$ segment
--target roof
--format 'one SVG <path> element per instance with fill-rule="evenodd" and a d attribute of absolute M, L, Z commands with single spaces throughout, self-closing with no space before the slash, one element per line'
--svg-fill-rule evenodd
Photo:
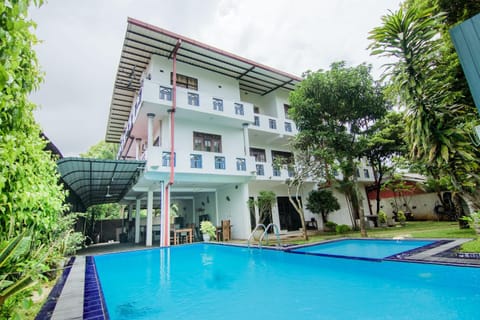
<path fill-rule="evenodd" d="M 177 61 L 217 73 L 226 76 L 237 79 L 239 83 L 240 90 L 263 95 L 267 94 L 277 89 L 282 88 L 293 90 L 296 84 L 302 80 L 300 77 L 272 68 L 194 40 L 132 18 L 129 18 L 114 86 L 106 134 L 106 142 L 119 142 L 129 115 L 135 94 L 141 87 L 141 76 L 147 66 L 153 54 L 170 58 L 176 46 L 179 45 L 177 52 Z"/>
<path fill-rule="evenodd" d="M 57 161 L 57 166 L 63 180 L 69 187 L 81 200 L 85 208 L 87 208 L 92 205 L 107 203 L 114 203 L 119 202 L 132 186 L 145 165 L 145 161 L 119 160 L 107 160 L 80 158 L 63 158 Z"/>

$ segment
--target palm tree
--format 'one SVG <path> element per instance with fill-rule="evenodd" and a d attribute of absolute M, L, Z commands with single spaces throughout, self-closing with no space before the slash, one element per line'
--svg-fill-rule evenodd
<path fill-rule="evenodd" d="M 443 39 L 439 36 L 444 17 L 442 14 L 433 15 L 433 9 L 421 9 L 413 5 L 382 17 L 382 26 L 373 29 L 370 37 L 372 54 L 386 57 L 394 61 L 385 65 L 383 79 L 387 79 L 389 84 L 387 92 L 404 107 L 406 126 L 406 139 L 410 149 L 410 158 L 423 163 L 433 178 L 438 179 L 443 175 L 449 175 L 451 191 L 473 192 L 478 184 L 479 161 L 478 152 L 470 142 L 468 133 L 472 125 L 471 107 L 457 103 L 458 99 L 445 77 L 442 52 Z"/>

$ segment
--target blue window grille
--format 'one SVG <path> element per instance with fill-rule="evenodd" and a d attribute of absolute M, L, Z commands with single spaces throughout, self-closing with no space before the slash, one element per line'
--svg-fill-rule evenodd
<path fill-rule="evenodd" d="M 254 116 L 254 126 L 260 126 L 260 120 L 259 116 Z"/>
<path fill-rule="evenodd" d="M 194 106 L 199 106 L 199 94 L 195 93 L 188 92 L 188 104 Z"/>
<path fill-rule="evenodd" d="M 167 87 L 160 86 L 160 99 L 170 101 L 172 100 L 172 89 Z"/>
<path fill-rule="evenodd" d="M 287 171 L 288 171 L 288 176 L 290 177 L 294 177 L 295 172 L 294 169 L 289 167 Z"/>
<path fill-rule="evenodd" d="M 244 108 L 243 104 L 238 103 L 234 103 L 235 113 L 237 115 L 244 115 Z"/>
<path fill-rule="evenodd" d="M 215 169 L 223 169 L 224 171 L 225 167 L 225 157 L 220 156 L 216 156 L 215 159 Z"/>
<path fill-rule="evenodd" d="M 363 169 L 364 173 L 364 177 L 366 178 L 370 178 L 369 170 L 367 169 Z"/>
<path fill-rule="evenodd" d="M 260 164 L 257 164 L 256 167 L 256 174 L 259 176 L 264 176 L 265 172 L 264 174 L 264 165 Z"/>
<path fill-rule="evenodd" d="M 277 166 L 273 166 L 273 175 L 276 176 L 281 176 L 281 172 L 280 167 Z"/>
<path fill-rule="evenodd" d="M 202 168 L 202 156 L 198 154 L 191 154 L 190 157 L 191 168 Z"/>
<path fill-rule="evenodd" d="M 246 162 L 244 158 L 238 158 L 237 157 L 236 162 L 237 171 L 246 171 Z"/>
<path fill-rule="evenodd" d="M 274 119 L 269 119 L 269 128 L 273 129 L 277 129 L 276 120 Z"/>
<path fill-rule="evenodd" d="M 213 99 L 213 109 L 217 111 L 223 111 L 223 101 L 222 99 L 214 98 Z"/>
<path fill-rule="evenodd" d="M 288 132 L 292 132 L 292 126 L 290 122 L 285 122 L 285 131 Z"/>
<path fill-rule="evenodd" d="M 162 166 L 166 167 L 170 166 L 170 157 L 171 153 L 169 152 L 163 152 L 162 155 Z M 174 153 L 174 166 L 176 166 L 176 153 Z"/>

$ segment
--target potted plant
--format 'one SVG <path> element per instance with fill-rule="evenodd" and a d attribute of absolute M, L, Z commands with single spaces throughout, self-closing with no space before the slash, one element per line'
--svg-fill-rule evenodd
<path fill-rule="evenodd" d="M 378 213 L 378 220 L 379 226 L 384 227 L 387 225 L 387 216 L 385 212 L 386 211 L 380 210 Z"/>
<path fill-rule="evenodd" d="M 397 213 L 397 220 L 402 226 L 405 225 L 406 217 L 404 211 L 400 210 Z"/>
<path fill-rule="evenodd" d="M 207 221 L 202 221 L 200 225 L 200 230 L 203 236 L 203 240 L 206 241 L 210 241 L 210 239 L 215 239 L 216 237 L 216 228 L 210 221 L 206 220 Z"/>

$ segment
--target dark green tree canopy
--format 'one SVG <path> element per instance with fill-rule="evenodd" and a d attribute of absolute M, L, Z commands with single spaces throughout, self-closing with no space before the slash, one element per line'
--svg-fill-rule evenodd
<path fill-rule="evenodd" d="M 326 223 L 327 221 L 328 214 L 332 212 L 340 209 L 340 205 L 336 197 L 334 196 L 332 191 L 327 189 L 322 189 L 318 190 L 312 190 L 309 194 L 307 200 L 308 202 L 306 207 L 313 213 L 317 214 L 321 214 L 323 223 Z"/>

